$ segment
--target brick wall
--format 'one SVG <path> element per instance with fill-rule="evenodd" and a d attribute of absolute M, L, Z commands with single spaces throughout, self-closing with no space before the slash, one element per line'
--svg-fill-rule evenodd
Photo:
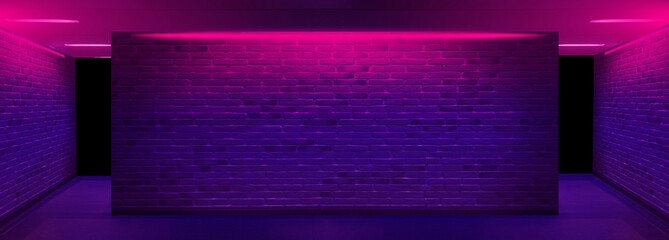
<path fill-rule="evenodd" d="M 647 204 L 657 212 L 669 220 L 669 27 L 633 42 L 625 47 L 607 54 L 600 54 L 595 57 L 594 130 L 594 172 L 612 184 Z"/>
<path fill-rule="evenodd" d="M 60 56 L 56 54 L 5 31 L 0 28 L 0 223 L 8 218 L 27 203 L 73 177 L 76 172 L 75 147 L 75 100 L 74 59 L 67 56 Z"/>
<path fill-rule="evenodd" d="M 396 210 L 473 213 L 556 213 L 558 205 L 557 105 L 558 75 L 557 34 L 547 34 L 539 38 L 486 40 L 350 38 L 324 39 L 190 39 L 137 38 L 130 34 L 113 33 L 112 68 L 112 209 L 114 213 L 267 211 L 336 210 Z"/>

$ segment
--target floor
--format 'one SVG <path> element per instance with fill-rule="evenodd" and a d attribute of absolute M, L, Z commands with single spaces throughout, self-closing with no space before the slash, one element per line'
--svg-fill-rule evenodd
<path fill-rule="evenodd" d="M 560 216 L 535 215 L 513 216 L 504 215 L 496 216 L 300 216 L 273 215 L 267 216 L 110 216 L 110 177 L 78 177 L 49 196 L 23 215 L 15 226 L 6 235 L 7 239 L 70 239 L 141 239 L 145 240 L 192 239 L 284 239 L 298 240 L 303 239 L 400 239 L 404 240 L 419 239 L 543 239 L 600 239 L 604 240 L 669 239 L 658 227 L 656 217 L 591 174 L 560 175 Z"/>

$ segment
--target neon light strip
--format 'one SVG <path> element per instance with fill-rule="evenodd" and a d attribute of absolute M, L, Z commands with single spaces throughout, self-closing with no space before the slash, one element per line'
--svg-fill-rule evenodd
<path fill-rule="evenodd" d="M 65 55 L 50 48 L 37 43 L 35 43 L 27 39 L 17 35 L 3 28 L 0 28 L 0 31 L 13 36 L 17 38 L 22 40 L 23 42 L 28 43 L 28 44 L 46 51 L 48 52 L 64 58 L 66 56 Z"/>
<path fill-rule="evenodd" d="M 206 39 L 227 38 L 319 38 L 436 38 L 459 39 L 488 39 L 511 38 L 519 38 L 540 37 L 544 34 L 519 33 L 481 33 L 449 32 L 357 32 L 201 32 L 199 33 L 152 33 L 134 34 L 135 37 L 168 38 Z"/>
<path fill-rule="evenodd" d="M 64 46 L 73 47 L 109 47 L 112 45 L 110 44 L 64 44 Z"/>
<path fill-rule="evenodd" d="M 604 55 L 607 55 L 611 53 L 631 45 L 638 42 L 645 40 L 655 35 L 655 34 L 663 32 L 665 29 L 669 29 L 669 25 L 665 25 L 665 26 L 660 28 L 641 37 L 627 42 L 617 46 L 604 52 Z"/>
<path fill-rule="evenodd" d="M 605 46 L 605 44 L 560 44 L 557 46 L 564 47 L 598 47 Z"/>
<path fill-rule="evenodd" d="M 63 19 L 6 19 L 4 20 L 8 22 L 25 23 L 79 23 L 79 21 L 77 20 Z"/>
<path fill-rule="evenodd" d="M 598 19 L 594 20 L 591 20 L 590 23 L 642 23 L 657 22 L 661 20 L 653 19 Z"/>

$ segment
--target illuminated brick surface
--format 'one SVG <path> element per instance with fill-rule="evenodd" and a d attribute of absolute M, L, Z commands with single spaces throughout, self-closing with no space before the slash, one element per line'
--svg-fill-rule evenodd
<path fill-rule="evenodd" d="M 47 191 L 72 177 L 76 173 L 75 146 L 75 97 L 74 58 L 57 55 L 0 29 L 0 221 L 4 219 L 43 192 Z"/>
<path fill-rule="evenodd" d="M 136 38 L 129 34 L 114 33 L 112 43 L 112 208 L 115 213 L 253 210 L 355 209 L 360 210 L 391 209 L 429 209 L 458 212 L 556 213 L 558 200 L 558 104 L 558 62 L 557 33 L 536 38 L 472 40 L 434 39 L 339 38 L 335 39 L 192 39 Z"/>
<path fill-rule="evenodd" d="M 594 160 L 593 172 L 646 203 L 659 213 L 669 220 L 669 27 L 658 32 L 641 38 L 605 55 L 601 54 L 595 57 L 594 128 Z"/>

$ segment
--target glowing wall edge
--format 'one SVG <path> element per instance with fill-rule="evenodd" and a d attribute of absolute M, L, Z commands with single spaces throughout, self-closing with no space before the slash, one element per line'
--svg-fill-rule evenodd
<path fill-rule="evenodd" d="M 77 20 L 69 19 L 6 19 L 4 20 L 8 22 L 23 23 L 81 23 Z"/>
<path fill-rule="evenodd" d="M 544 34 L 528 33 L 484 33 L 462 32 L 191 32 L 189 33 L 148 33 L 134 34 L 133 37 L 168 38 L 208 39 L 225 38 L 435 38 L 458 39 L 490 39 L 513 38 L 523 38 L 540 37 Z"/>
<path fill-rule="evenodd" d="M 604 52 L 604 55 L 607 55 L 611 53 L 636 43 L 647 39 L 661 32 L 665 29 L 669 28 L 669 25 L 664 25 L 666 26 L 660 27 L 661 28 L 655 30 L 640 37 L 619 45 Z"/>
<path fill-rule="evenodd" d="M 654 19 L 593 19 L 595 20 L 591 20 L 590 23 L 649 23 L 661 21 L 662 20 Z"/>
<path fill-rule="evenodd" d="M 27 43 L 35 47 L 39 48 L 48 52 L 64 58 L 65 56 L 65 54 L 61 53 L 43 45 L 36 43 L 30 40 L 20 36 L 6 29 L 0 27 L 0 32 L 3 32 L 13 36 L 22 40 L 23 40 L 23 42 Z"/>

